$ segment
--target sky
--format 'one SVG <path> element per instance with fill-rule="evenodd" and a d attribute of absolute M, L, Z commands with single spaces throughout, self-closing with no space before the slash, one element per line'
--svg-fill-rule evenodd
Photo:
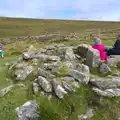
<path fill-rule="evenodd" d="M 83 20 L 91 20 L 110 21 L 120 21 L 120 0 L 0 0 L 0 16 L 11 17 L 18 17 L 31 18 L 35 18 L 52 19 L 58 19 Z"/>

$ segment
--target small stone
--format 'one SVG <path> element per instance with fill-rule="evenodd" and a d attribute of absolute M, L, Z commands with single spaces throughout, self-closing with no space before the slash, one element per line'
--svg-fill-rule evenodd
<path fill-rule="evenodd" d="M 61 80 L 66 81 L 74 81 L 76 80 L 72 77 L 62 77 Z"/>
<path fill-rule="evenodd" d="M 107 66 L 109 65 L 103 63 L 103 64 L 100 65 L 100 71 L 99 69 L 100 73 L 105 74 L 109 73 L 110 71 L 111 73 L 111 69 Z"/>
<path fill-rule="evenodd" d="M 71 85 L 70 86 L 67 82 L 63 81 L 62 82 L 62 86 L 65 90 L 70 92 L 74 91 L 74 90 Z"/>
<path fill-rule="evenodd" d="M 33 85 L 33 90 L 34 94 L 38 93 L 39 91 L 39 85 L 38 84 L 34 82 Z"/>
<path fill-rule="evenodd" d="M 94 116 L 93 111 L 93 109 L 89 109 L 85 115 L 83 115 L 83 114 L 78 116 L 78 120 L 84 120 L 92 118 Z"/>

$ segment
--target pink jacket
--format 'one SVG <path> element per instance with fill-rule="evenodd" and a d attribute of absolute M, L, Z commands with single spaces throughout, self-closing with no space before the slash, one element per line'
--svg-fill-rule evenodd
<path fill-rule="evenodd" d="M 101 60 L 107 60 L 108 56 L 106 54 L 104 49 L 104 45 L 102 44 L 97 44 L 99 45 L 94 45 L 92 46 L 93 48 L 98 50 L 100 52 L 100 56 Z"/>

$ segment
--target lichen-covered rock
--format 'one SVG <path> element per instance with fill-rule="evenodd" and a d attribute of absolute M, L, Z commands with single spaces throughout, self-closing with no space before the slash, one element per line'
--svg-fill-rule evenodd
<path fill-rule="evenodd" d="M 83 73 L 73 69 L 70 70 L 70 75 L 78 81 L 84 83 L 84 84 L 88 84 L 89 80 L 89 75 Z"/>
<path fill-rule="evenodd" d="M 56 56 L 52 56 L 39 53 L 34 55 L 33 54 L 32 58 L 36 59 L 40 59 L 38 60 L 46 62 L 52 61 L 53 62 L 60 61 L 60 57 Z"/>
<path fill-rule="evenodd" d="M 107 59 L 107 65 L 109 66 L 116 67 L 116 66 L 118 62 L 116 58 L 111 58 Z"/>
<path fill-rule="evenodd" d="M 120 78 L 118 77 L 114 77 L 110 79 L 104 78 L 90 79 L 90 83 L 93 85 L 94 85 L 99 88 L 102 89 L 115 88 L 119 87 L 120 85 Z"/>
<path fill-rule="evenodd" d="M 42 89 L 46 92 L 52 92 L 52 88 L 51 84 L 47 81 L 47 79 L 41 76 L 38 76 L 38 80 L 37 78 L 38 83 Z"/>
<path fill-rule="evenodd" d="M 75 53 L 74 55 L 73 48 L 71 47 L 67 47 L 69 48 L 66 48 L 65 59 L 67 60 L 71 60 L 69 61 L 74 60 L 76 59 Z"/>
<path fill-rule="evenodd" d="M 80 88 L 80 84 L 78 82 L 74 81 L 71 83 L 71 86 L 74 88 Z"/>
<path fill-rule="evenodd" d="M 7 87 L 2 89 L 1 91 L 0 89 L 0 97 L 2 97 L 8 93 L 14 86 L 15 85 L 11 85 Z"/>
<path fill-rule="evenodd" d="M 66 61 L 62 64 L 69 69 L 73 69 L 74 67 L 73 63 L 69 61 Z"/>
<path fill-rule="evenodd" d="M 53 89 L 57 97 L 59 97 L 61 100 L 63 98 L 66 93 L 67 95 L 67 92 L 63 89 L 65 88 L 63 88 L 59 85 L 58 84 L 56 80 L 57 79 L 53 79 L 51 82 L 53 87 Z"/>
<path fill-rule="evenodd" d="M 109 89 L 102 90 L 98 88 L 93 88 L 93 91 L 97 93 L 98 95 L 106 97 L 119 97 L 120 95 L 120 89 L 117 88 Z"/>
<path fill-rule="evenodd" d="M 80 45 L 74 49 L 75 54 L 76 54 L 84 58 L 86 58 L 86 56 L 89 48 L 90 50 L 91 46 L 86 44 L 82 44 Z"/>
<path fill-rule="evenodd" d="M 34 94 L 38 93 L 39 91 L 39 87 L 38 83 L 34 82 L 33 81 L 32 87 L 33 85 L 33 90 Z"/>
<path fill-rule="evenodd" d="M 66 77 L 68 76 L 64 77 L 62 77 L 61 80 L 66 81 L 74 81 L 76 80 L 72 77 L 68 77 L 70 76 Z"/>
<path fill-rule="evenodd" d="M 72 87 L 71 85 L 64 81 L 62 81 L 62 86 L 66 91 L 70 92 L 75 91 Z"/>
<path fill-rule="evenodd" d="M 89 67 L 83 64 L 75 64 L 74 67 L 74 69 L 78 70 L 78 71 L 83 73 L 89 75 L 90 73 Z"/>
<path fill-rule="evenodd" d="M 33 72 L 34 68 L 34 67 L 30 65 L 26 66 L 28 65 L 25 66 L 20 69 L 16 69 L 14 73 L 15 80 L 25 80 L 29 74 Z"/>
<path fill-rule="evenodd" d="M 33 45 L 31 45 L 28 50 L 28 51 L 23 53 L 22 58 L 23 56 L 23 60 L 27 60 L 31 59 L 34 54 L 36 54 L 37 50 Z"/>
<path fill-rule="evenodd" d="M 59 62 L 53 62 L 51 63 L 44 63 L 41 68 L 43 68 L 45 70 L 50 72 L 51 74 L 55 75 L 59 75 L 59 73 L 60 75 L 59 70 L 61 66 L 61 63 Z"/>
<path fill-rule="evenodd" d="M 100 65 L 99 72 L 103 74 L 106 74 L 111 72 L 111 70 L 108 66 L 108 65 L 103 63 L 103 64 Z"/>
<path fill-rule="evenodd" d="M 8 92 L 12 90 L 12 88 L 16 86 L 17 87 L 25 87 L 25 85 L 23 84 L 17 84 L 13 85 L 10 85 L 0 90 L 0 97 L 1 97 L 5 96 Z"/>
<path fill-rule="evenodd" d="M 39 108 L 35 100 L 33 101 L 29 101 L 24 104 L 21 106 L 16 108 L 17 116 L 17 120 L 40 120 L 40 113 L 38 112 L 38 108 Z"/>
<path fill-rule="evenodd" d="M 86 57 L 86 61 L 85 64 L 91 68 L 93 67 L 97 67 L 100 63 L 101 62 L 100 58 L 100 54 L 98 50 L 91 48 L 89 49 L 88 49 Z"/>
<path fill-rule="evenodd" d="M 56 76 L 52 74 L 48 71 L 46 71 L 40 68 L 38 68 L 38 76 L 41 76 L 47 78 L 48 82 L 49 81 L 52 79 L 56 77 Z"/>
<path fill-rule="evenodd" d="M 65 55 L 66 50 L 66 46 L 64 44 L 60 44 L 58 45 L 50 46 L 46 47 L 46 51 L 44 53 L 48 55 L 57 55 L 58 56 Z"/>

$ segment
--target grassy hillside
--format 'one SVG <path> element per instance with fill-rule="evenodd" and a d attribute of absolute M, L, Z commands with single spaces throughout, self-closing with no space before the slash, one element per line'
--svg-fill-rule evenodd
<path fill-rule="evenodd" d="M 84 33 L 96 32 L 101 34 L 108 33 L 119 32 L 120 26 L 120 22 L 109 22 L 91 21 L 86 21 L 64 20 L 53 20 L 45 19 L 47 20 L 41 19 L 32 19 L 14 18 L 7 18 L 1 17 L 0 20 L 0 38 L 6 38 L 18 36 L 26 36 L 39 35 L 49 33 L 63 33 L 67 34 L 68 33 L 77 33 L 81 34 Z"/>
<path fill-rule="evenodd" d="M 16 120 L 15 108 L 25 103 L 25 102 L 34 98 L 36 98 L 38 103 L 40 103 L 41 119 L 42 120 L 77 120 L 77 116 L 80 114 L 84 114 L 89 107 L 95 107 L 97 111 L 96 115 L 90 120 L 115 120 L 118 112 L 120 111 L 118 107 L 120 104 L 120 98 L 110 99 L 106 99 L 102 98 L 102 104 L 98 104 L 101 102 L 99 98 L 94 95 L 91 91 L 91 89 L 87 89 L 86 87 L 82 86 L 78 90 L 76 93 L 65 97 L 65 100 L 61 101 L 55 100 L 57 99 L 52 99 L 52 101 L 47 100 L 46 98 L 42 99 L 38 96 L 36 96 L 32 95 L 28 85 L 30 82 L 29 80 L 26 82 L 21 82 L 27 86 L 24 88 L 17 87 L 13 89 L 5 96 L 1 98 L 0 99 L 0 120 Z M 11 18 L 0 18 L 0 38 L 6 38 L 20 36 L 29 36 L 45 34 L 52 33 L 62 33 L 67 34 L 72 33 L 76 33 L 82 36 L 87 36 L 84 40 L 84 41 L 79 40 L 79 39 L 75 41 L 73 40 L 67 42 L 67 41 L 61 42 L 67 45 L 77 45 L 81 43 L 92 43 L 89 38 L 89 34 L 91 33 L 95 33 L 101 37 L 102 39 L 103 37 L 103 43 L 106 45 L 111 45 L 114 43 L 113 39 L 120 29 L 120 23 L 118 22 L 105 22 L 81 21 L 77 21 L 69 20 L 71 21 L 63 20 L 53 20 L 33 19 Z M 0 89 L 1 89 L 11 84 L 13 84 L 13 81 L 8 74 L 8 68 L 5 64 L 6 62 L 10 62 L 17 59 L 17 56 L 23 53 L 31 44 L 38 48 L 42 48 L 47 45 L 52 45 L 55 43 L 51 43 L 47 41 L 44 42 L 40 41 L 31 41 L 28 40 L 24 41 L 17 41 L 17 42 L 6 45 L 4 47 L 5 58 L 4 59 L 0 59 Z M 62 43 L 56 41 L 57 44 Z M 107 40 L 105 38 L 109 39 L 109 41 L 105 41 Z"/>

